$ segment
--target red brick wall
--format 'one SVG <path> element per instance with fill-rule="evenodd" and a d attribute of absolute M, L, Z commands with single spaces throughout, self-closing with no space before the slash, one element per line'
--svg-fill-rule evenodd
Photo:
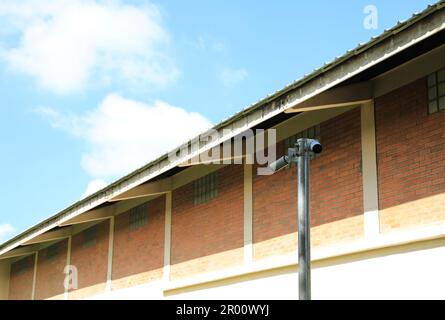
<path fill-rule="evenodd" d="M 135 275 L 155 270 L 163 267 L 164 245 L 164 231 L 165 209 L 165 196 L 161 196 L 153 200 L 148 203 L 148 222 L 139 228 L 131 231 L 129 229 L 129 212 L 124 213 L 116 216 L 115 225 L 113 260 L 113 272 L 112 276 L 113 280 Z"/>
<path fill-rule="evenodd" d="M 321 141 L 324 147 L 323 152 L 319 157 L 311 161 L 311 224 L 312 228 L 363 214 L 362 178 L 361 173 L 361 133 L 360 110 L 357 108 L 321 124 Z M 297 185 L 296 166 L 292 168 L 282 170 L 270 176 L 258 176 L 254 170 L 253 189 L 253 240 L 257 243 L 297 232 Z M 326 238 L 321 240 L 314 235 L 313 244 L 323 244 L 334 241 L 336 239 L 327 239 L 325 235 L 319 235 Z M 362 231 L 359 225 L 357 230 L 342 231 L 345 236 L 355 236 L 351 233 L 359 235 Z M 282 155 L 284 151 L 284 143 L 280 142 L 277 147 L 277 154 Z M 344 238 L 341 232 L 328 237 Z M 285 251 L 294 249 L 284 247 Z"/>
<path fill-rule="evenodd" d="M 58 246 L 58 254 L 54 259 L 48 260 L 47 258 L 48 248 L 39 251 L 37 269 L 36 284 L 35 299 L 45 299 L 64 294 L 64 278 L 65 276 L 63 272 L 66 264 L 67 252 L 67 246 L 68 240 L 66 239 L 55 244 L 52 246 Z"/>
<path fill-rule="evenodd" d="M 9 300 L 28 300 L 32 298 L 32 286 L 34 271 L 34 267 L 35 255 L 30 255 L 12 264 L 11 267 L 9 289 Z M 22 263 L 26 263 L 26 268 L 20 272 L 18 269 L 18 265 Z"/>
<path fill-rule="evenodd" d="M 445 112 L 427 115 L 427 88 L 426 79 L 421 79 L 387 94 L 376 100 L 376 129 L 379 193 L 379 205 L 381 213 L 383 231 L 406 226 L 428 223 L 445 219 L 443 207 L 445 202 L 437 197 L 445 192 Z"/>
<path fill-rule="evenodd" d="M 320 157 L 311 162 L 311 225 L 314 227 L 363 214 L 363 196 L 361 164 L 361 127 L 360 108 L 355 109 L 321 124 L 321 138 L 323 146 L 323 152 Z"/>
<path fill-rule="evenodd" d="M 230 165 L 218 170 L 218 196 L 205 203 L 197 205 L 193 205 L 193 183 L 188 184 L 173 191 L 172 216 L 172 240 L 171 259 L 172 265 L 190 260 L 243 247 L 243 226 L 244 208 L 243 195 L 244 189 L 243 184 L 244 178 L 242 165 Z"/>
<path fill-rule="evenodd" d="M 109 227 L 109 220 L 106 220 L 92 227 L 96 229 L 96 236 L 95 244 L 90 246 L 84 246 L 85 231 L 77 234 L 72 237 L 71 252 L 71 264 L 77 268 L 78 274 L 78 289 L 86 288 L 100 284 L 105 284 L 107 276 L 108 260 Z"/>
<path fill-rule="evenodd" d="M 257 175 L 257 167 L 254 165 L 253 172 L 253 242 L 256 243 L 276 237 L 295 232 L 297 229 L 296 217 L 297 199 L 297 188 L 296 167 L 287 168 L 268 176 L 264 175 Z M 277 143 L 277 157 L 284 155 L 284 142 Z"/>

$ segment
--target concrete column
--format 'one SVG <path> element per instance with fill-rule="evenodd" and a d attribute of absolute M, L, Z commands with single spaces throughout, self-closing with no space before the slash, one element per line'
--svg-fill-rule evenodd
<path fill-rule="evenodd" d="M 246 265 L 252 263 L 253 257 L 253 219 L 253 170 L 253 166 L 250 164 L 245 164 L 244 167 L 244 261 Z"/>
<path fill-rule="evenodd" d="M 172 208 L 172 192 L 167 192 L 165 198 L 166 199 L 165 206 L 165 214 L 164 247 L 164 260 L 163 275 L 163 279 L 164 283 L 168 283 L 170 279 L 171 260 L 171 230 Z"/>
<path fill-rule="evenodd" d="M 380 226 L 378 206 L 378 192 L 377 169 L 376 146 L 374 107 L 374 102 L 372 101 L 361 106 L 361 120 L 362 166 L 364 213 L 364 228 L 365 236 L 368 237 L 378 235 L 380 231 Z"/>
<path fill-rule="evenodd" d="M 66 265 L 64 266 L 70 266 L 71 264 L 71 250 L 72 240 L 72 236 L 69 236 L 68 238 L 67 251 Z M 68 300 L 69 298 L 69 287 L 65 285 L 64 298 L 64 300 Z M 65 278 L 67 275 L 68 274 L 65 274 Z M 66 270 L 65 268 L 64 273 Z"/>
<path fill-rule="evenodd" d="M 108 257 L 107 274 L 106 291 L 108 292 L 112 290 L 112 274 L 113 258 L 114 238 L 115 221 L 115 217 L 113 215 L 110 219 L 109 226 L 109 234 L 108 253 Z"/>
<path fill-rule="evenodd" d="M 35 300 L 36 282 L 37 277 L 37 273 L 38 261 L 39 251 L 36 251 L 34 257 L 34 264 L 33 277 L 32 290 L 32 294 L 31 299 L 34 300 Z"/>
<path fill-rule="evenodd" d="M 11 266 L 9 261 L 5 261 L 5 260 L 1 261 L 0 259 L 0 300 L 7 300 L 9 296 L 9 288 L 10 272 L 10 268 Z"/>

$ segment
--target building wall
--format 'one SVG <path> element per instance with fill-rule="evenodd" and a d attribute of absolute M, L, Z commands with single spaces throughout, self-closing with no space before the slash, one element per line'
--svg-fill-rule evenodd
<path fill-rule="evenodd" d="M 361 131 L 360 107 L 321 124 L 321 140 L 323 144 L 323 152 L 320 157 L 311 162 L 311 225 L 313 229 L 311 234 L 313 238 L 312 245 L 316 247 L 339 243 L 363 237 L 364 228 L 363 223 L 363 186 L 361 163 Z"/>
<path fill-rule="evenodd" d="M 30 300 L 32 297 L 32 285 L 34 273 L 34 269 L 35 255 L 29 255 L 11 264 L 10 272 L 9 295 L 9 300 Z M 23 270 L 19 270 L 19 266 L 21 263 L 25 263 L 27 267 Z"/>
<path fill-rule="evenodd" d="M 406 86 L 396 90 L 376 100 L 376 128 L 378 171 L 380 220 L 382 232 L 441 222 L 445 221 L 445 113 L 441 112 L 431 115 L 427 115 L 427 86 L 426 79 L 421 79 Z"/>
<path fill-rule="evenodd" d="M 148 202 L 148 220 L 146 224 L 135 230 L 129 230 L 129 212 L 118 215 L 115 219 L 114 246 L 113 253 L 112 280 L 112 289 L 115 290 L 148 282 L 161 279 L 163 266 L 164 244 L 165 199 L 164 195 Z"/>
<path fill-rule="evenodd" d="M 0 259 L 0 300 L 7 300 L 9 296 L 10 278 L 10 268 L 11 266 L 9 261 L 5 261 L 5 260 L 1 261 Z"/>
<path fill-rule="evenodd" d="M 312 299 L 316 300 L 331 299 L 344 299 L 348 300 L 369 299 L 445 299 L 445 279 L 442 275 L 445 267 L 445 244 L 443 239 L 421 244 L 412 244 L 327 260 L 322 263 L 314 263 L 311 274 L 312 290 Z M 244 300 L 248 299 L 271 300 L 279 299 L 290 300 L 298 300 L 298 275 L 295 265 L 290 266 L 244 276 L 195 287 L 168 296 L 169 299 L 215 299 Z M 419 278 L 419 270 L 423 271 Z"/>
<path fill-rule="evenodd" d="M 360 109 L 357 108 L 320 124 L 321 139 L 324 149 L 322 154 L 311 161 L 311 231 L 312 245 L 315 247 L 358 238 L 363 236 L 363 203 L 361 167 L 361 136 Z M 258 259 L 295 252 L 297 248 L 297 185 L 296 166 L 280 171 L 270 176 L 259 176 L 254 173 L 253 188 L 253 225 L 254 257 Z M 277 155 L 284 154 L 284 145 L 281 141 L 277 147 Z"/>
<path fill-rule="evenodd" d="M 178 299 L 213 298 L 231 299 L 272 298 L 295 299 L 298 295 L 295 263 L 260 271 L 245 272 L 271 260 L 275 261 L 285 255 L 296 253 L 297 235 L 296 215 L 297 201 L 296 168 L 285 169 L 271 176 L 258 176 L 253 170 L 253 225 L 254 261 L 244 264 L 244 178 L 242 165 L 230 165 L 218 170 L 218 197 L 199 205 L 193 205 L 193 182 L 172 191 L 171 260 L 170 285 L 183 281 L 191 281 L 206 273 L 210 280 L 202 285 L 190 285 L 189 289 L 172 293 L 167 289 L 166 298 Z M 441 274 L 445 263 L 443 256 L 445 245 L 443 234 L 435 240 L 414 240 L 409 244 L 388 245 L 388 248 L 368 249 L 364 237 L 360 107 L 321 123 L 321 138 L 324 148 L 323 154 L 311 161 L 311 238 L 314 251 L 341 247 L 354 239 L 354 246 L 363 240 L 365 249 L 315 262 L 312 281 L 314 298 L 425 298 L 444 298 Z M 388 231 L 443 223 L 445 216 L 445 113 L 427 115 L 425 78 L 376 99 L 375 104 L 380 222 L 381 234 L 375 236 L 379 243 L 384 236 L 393 236 Z M 161 284 L 164 260 L 165 196 L 150 201 L 148 206 L 149 218 L 147 224 L 133 231 L 128 230 L 129 212 L 117 215 L 115 221 L 112 273 L 112 292 L 104 292 L 108 259 L 108 220 L 100 223 L 100 236 L 94 248 L 81 247 L 82 233 L 72 237 L 71 264 L 78 266 L 80 290 L 70 292 L 70 298 L 163 298 L 165 287 Z M 46 249 L 39 252 L 36 287 L 36 299 L 60 298 L 63 293 L 63 268 L 66 262 L 67 240 L 60 242 L 59 256 L 52 261 L 46 261 Z M 32 278 L 20 278 L 13 275 L 14 265 L 11 270 L 10 297 L 29 298 Z M 229 268 L 240 273 L 229 277 L 222 276 Z M 415 274 L 421 268 L 426 268 L 421 282 Z M 284 143 L 278 145 L 278 155 L 284 153 Z"/>
<path fill-rule="evenodd" d="M 339 259 L 328 265 L 315 268 L 313 272 L 312 290 L 314 299 L 389 299 L 393 300 L 404 299 L 445 299 L 445 293 L 442 289 L 445 284 L 445 277 L 441 276 L 445 263 L 445 243 L 443 239 L 427 243 L 411 245 L 380 250 L 376 253 L 369 253 L 360 255 L 343 260 Z M 418 277 L 421 269 L 422 276 Z"/>
<path fill-rule="evenodd" d="M 67 248 L 68 240 L 66 239 L 56 243 L 51 246 L 58 246 L 58 255 L 51 259 L 48 259 L 48 254 L 51 249 L 49 247 L 39 251 L 37 267 L 36 282 L 35 295 L 35 299 L 39 300 L 46 299 L 63 299 L 65 289 L 64 288 L 64 270 L 67 260 Z"/>
<path fill-rule="evenodd" d="M 108 261 L 109 227 L 109 220 L 106 220 L 94 226 L 93 228 L 97 228 L 95 242 L 93 245 L 85 246 L 84 238 L 87 230 L 79 233 L 72 237 L 71 252 L 71 259 L 70 264 L 77 268 L 77 272 L 78 290 L 70 290 L 69 297 L 71 299 L 79 299 L 94 295 L 105 291 L 107 277 Z"/>
<path fill-rule="evenodd" d="M 203 273 L 241 264 L 243 260 L 243 246 L 244 242 L 243 229 L 243 210 L 244 206 L 243 199 L 243 165 L 231 165 L 217 171 L 218 177 L 218 196 L 205 203 L 197 205 L 193 205 L 193 184 L 190 183 L 173 191 L 172 199 L 172 229 L 171 252 L 171 279 L 187 277 L 199 273 Z"/>
<path fill-rule="evenodd" d="M 253 227 L 254 259 L 262 258 L 270 256 L 295 252 L 297 244 L 297 237 L 296 233 L 297 229 L 296 213 L 297 203 L 297 190 L 296 169 L 295 167 L 284 169 L 269 176 L 257 175 L 256 167 L 254 167 L 253 176 Z M 277 157 L 284 154 L 284 142 L 277 143 Z"/>

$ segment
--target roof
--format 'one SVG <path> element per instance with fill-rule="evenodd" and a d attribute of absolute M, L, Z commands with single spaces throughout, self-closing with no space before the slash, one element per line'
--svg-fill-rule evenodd
<path fill-rule="evenodd" d="M 167 153 L 150 162 L 142 167 L 121 178 L 93 194 L 75 203 L 0 245 L 0 255 L 45 232 L 57 226 L 61 223 L 105 203 L 115 196 L 152 179 L 174 168 L 180 163 L 188 160 L 198 153 L 206 151 L 214 146 L 239 134 L 246 130 L 255 126 L 312 97 L 337 85 L 382 62 L 396 54 L 445 29 L 445 0 L 429 6 L 421 13 L 414 13 L 411 18 L 405 21 L 400 21 L 393 27 L 384 31 L 381 35 L 371 38 L 368 42 L 361 44 L 339 57 L 297 80 L 280 90 L 251 105 L 211 128 L 220 131 L 225 130 L 226 134 L 220 134 L 220 139 L 190 152 L 175 162 L 169 162 Z"/>

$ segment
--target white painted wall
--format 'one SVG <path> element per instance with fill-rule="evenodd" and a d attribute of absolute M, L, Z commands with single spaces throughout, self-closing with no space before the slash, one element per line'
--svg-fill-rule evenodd
<path fill-rule="evenodd" d="M 312 269 L 312 299 L 445 299 L 445 247 L 441 247 L 384 256 Z M 183 293 L 166 297 L 170 299 L 298 299 L 298 277 L 296 272 L 290 273 L 267 277 Z M 162 299 L 162 282 L 139 286 L 104 294 L 94 298 L 105 299 Z"/>
<path fill-rule="evenodd" d="M 163 299 L 162 288 L 162 281 L 157 281 L 147 284 L 145 284 L 123 289 L 107 292 L 90 298 L 88 299 L 107 300 L 156 300 Z"/>
<path fill-rule="evenodd" d="M 298 275 L 296 272 L 287 274 L 245 281 L 237 283 L 209 289 L 206 289 L 169 296 L 169 299 L 197 299 L 201 300 L 212 299 L 223 299 L 240 300 L 244 299 L 267 300 L 290 299 L 298 297 Z"/>
<path fill-rule="evenodd" d="M 313 298 L 318 299 L 445 299 L 445 247 L 397 254 L 339 265 L 316 269 L 313 273 Z"/>

